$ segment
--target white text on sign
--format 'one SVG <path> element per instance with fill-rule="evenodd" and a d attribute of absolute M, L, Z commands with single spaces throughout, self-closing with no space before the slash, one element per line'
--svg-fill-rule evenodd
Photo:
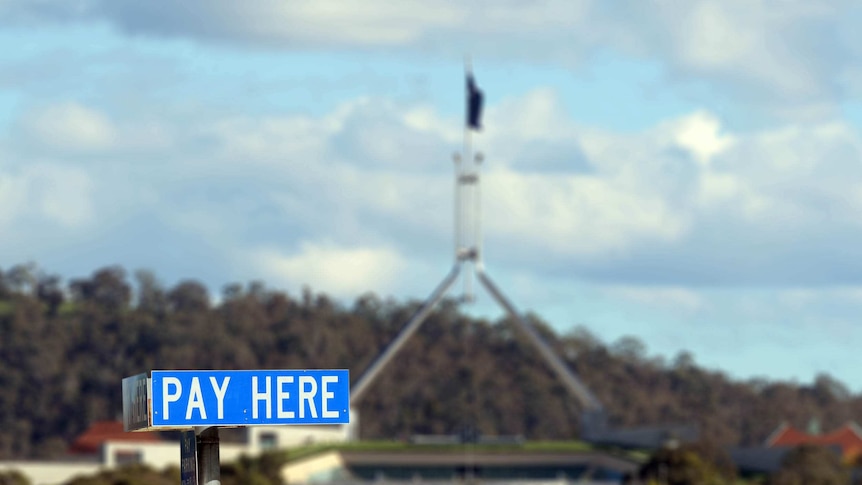
<path fill-rule="evenodd" d="M 349 376 L 347 370 L 304 370 L 300 371 L 153 371 L 152 383 L 153 395 L 153 427 L 173 427 L 219 425 L 289 424 L 337 424 L 349 422 Z"/>

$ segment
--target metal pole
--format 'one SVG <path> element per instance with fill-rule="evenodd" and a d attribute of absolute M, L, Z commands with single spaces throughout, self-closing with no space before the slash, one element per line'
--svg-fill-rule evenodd
<path fill-rule="evenodd" d="M 461 248 L 461 192 L 460 176 L 461 174 L 461 155 L 456 152 L 453 155 L 453 159 L 455 172 L 454 177 L 455 182 L 454 203 L 454 254 L 456 261 L 458 260 Z"/>
<path fill-rule="evenodd" d="M 570 392 L 580 400 L 586 411 L 601 412 L 603 408 L 600 402 L 567 365 L 560 359 L 556 355 L 531 325 L 517 311 L 514 306 L 502 293 L 492 281 L 480 264 L 476 271 L 478 278 L 492 296 L 506 311 L 514 321 L 517 327 L 524 333 L 528 340 L 538 351 L 548 365 L 557 375 Z"/>
<path fill-rule="evenodd" d="M 469 252 L 473 250 L 475 242 L 471 236 L 476 236 L 472 232 L 470 213 L 469 208 L 475 195 L 471 187 L 473 183 L 472 177 L 458 176 L 458 187 L 463 193 L 460 199 L 459 207 L 461 226 L 462 251 L 466 251 L 465 256 L 469 258 Z M 469 91 L 465 85 L 465 105 L 467 110 L 465 114 L 463 152 L 463 158 L 464 164 L 461 168 L 461 175 L 473 174 L 471 170 L 475 168 L 472 152 L 471 128 L 469 124 Z M 464 287 L 463 301 L 468 302 L 473 301 L 472 283 L 471 272 L 467 271 L 464 275 L 463 283 Z M 465 77 L 471 75 L 472 68 L 469 56 L 465 60 Z"/>
<path fill-rule="evenodd" d="M 395 339 L 364 373 L 357 383 L 351 388 L 350 397 L 351 405 L 359 402 L 371 384 L 380 372 L 421 325 L 430 314 L 437 303 L 441 300 L 460 272 L 461 262 L 456 262 L 449 274 L 442 281 L 411 320 L 404 327 Z"/>
<path fill-rule="evenodd" d="M 202 429 L 196 428 L 197 440 L 197 452 L 199 480 L 199 485 L 221 485 L 220 476 L 219 439 L 218 427 L 207 427 Z"/>
<path fill-rule="evenodd" d="M 483 161 L 483 153 L 477 152 L 474 156 L 474 162 L 476 177 L 475 189 L 474 224 L 474 247 L 475 251 L 474 264 L 477 267 L 481 267 L 482 261 L 482 243 L 481 220 L 481 188 L 480 183 L 481 165 Z"/>

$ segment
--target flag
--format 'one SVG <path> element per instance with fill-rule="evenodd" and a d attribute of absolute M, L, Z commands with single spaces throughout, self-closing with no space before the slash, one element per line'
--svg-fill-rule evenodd
<path fill-rule="evenodd" d="M 473 77 L 472 73 L 468 73 L 466 81 L 467 83 L 467 128 L 479 131 L 481 128 L 481 113 L 483 101 L 483 93 L 478 88 Z"/>

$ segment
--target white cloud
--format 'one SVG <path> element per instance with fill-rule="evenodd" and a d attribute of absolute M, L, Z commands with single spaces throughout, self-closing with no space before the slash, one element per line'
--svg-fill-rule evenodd
<path fill-rule="evenodd" d="M 75 102 L 65 102 L 60 104 L 48 105 L 26 113 L 20 120 L 20 129 L 25 137 L 29 138 L 33 144 L 53 147 L 59 150 L 89 152 L 102 150 L 110 148 L 115 138 L 114 128 L 109 118 L 99 111 Z"/>
<path fill-rule="evenodd" d="M 644 241 L 673 241 L 687 228 L 685 218 L 668 206 L 666 201 L 649 194 L 629 192 L 625 187 L 597 177 L 562 175 L 526 175 L 500 169 L 489 172 L 486 177 L 488 215 L 484 221 L 490 236 L 519 243 L 545 258 L 551 255 L 564 258 L 606 258 L 629 252 L 632 247 Z"/>
<path fill-rule="evenodd" d="M 317 120 L 299 115 L 287 117 L 271 117 L 257 118 L 245 117 L 218 119 L 201 127 L 197 131 L 199 135 L 206 137 L 222 146 L 217 147 L 219 156 L 225 159 L 240 161 L 251 164 L 278 164 L 290 166 L 327 162 L 321 158 L 326 148 L 323 143 L 336 129 L 331 119 Z"/>
<path fill-rule="evenodd" d="M 463 15 L 452 6 L 444 4 L 433 4 L 417 1 L 389 2 L 377 0 L 359 2 L 340 0 L 323 3 L 309 0 L 286 3 L 277 1 L 263 2 L 259 8 L 252 7 L 256 24 L 268 27 L 257 31 L 277 37 L 286 36 L 285 24 L 291 25 L 302 39 L 318 44 L 337 43 L 360 43 L 369 45 L 413 42 L 428 30 L 458 22 Z"/>
<path fill-rule="evenodd" d="M 95 214 L 91 198 L 93 186 L 89 175 L 79 170 L 59 167 L 46 167 L 46 170 L 35 177 L 36 182 L 33 187 L 41 212 L 48 218 L 68 227 L 75 227 L 92 222 Z"/>
<path fill-rule="evenodd" d="M 326 243 L 303 242 L 296 253 L 288 254 L 272 249 L 260 249 L 248 255 L 260 272 L 269 276 L 270 280 L 293 288 L 306 285 L 340 296 L 353 296 L 372 290 L 383 292 L 391 292 L 396 289 L 391 285 L 398 279 L 405 267 L 405 261 L 399 254 L 391 249 L 368 247 L 344 247 Z"/>
<path fill-rule="evenodd" d="M 693 290 L 683 287 L 651 287 L 624 285 L 599 286 L 602 291 L 611 297 L 625 300 L 671 313 L 682 314 L 689 316 L 708 307 L 708 299 Z"/>
<path fill-rule="evenodd" d="M 676 143 L 681 147 L 691 152 L 697 161 L 704 165 L 708 164 L 714 157 L 733 145 L 733 137 L 720 134 L 720 124 L 717 118 L 705 112 L 699 112 L 685 118 L 679 122 L 675 137 Z"/>
<path fill-rule="evenodd" d="M 23 177 L 0 173 L 0 228 L 4 224 L 8 224 L 22 213 L 27 203 L 27 182 Z"/>
<path fill-rule="evenodd" d="M 757 12 L 742 19 L 731 13 L 732 7 L 725 3 L 711 2 L 692 2 L 689 7 L 686 18 L 679 19 L 680 35 L 689 41 L 679 46 L 681 57 L 694 66 L 707 69 L 714 68 L 724 69 L 733 64 L 753 50 L 758 48 L 760 33 L 751 30 L 751 23 L 757 23 L 762 12 Z M 749 9 L 759 10 L 760 6 L 757 2 L 749 2 Z"/>
<path fill-rule="evenodd" d="M 4 106 L 24 107 L 21 116 L 0 136 L 0 250 L 7 260 L 78 265 L 74 275 L 104 264 L 149 265 L 169 280 L 184 276 L 204 279 L 211 286 L 230 278 L 260 278 L 293 288 L 309 283 L 321 292 L 350 297 L 364 291 L 423 297 L 446 271 L 452 252 L 452 152 L 461 148 L 461 109 L 454 117 L 426 103 L 442 81 L 429 73 L 471 51 L 476 63 L 512 77 L 498 80 L 508 99 L 490 91 L 485 119 L 495 121 L 473 139 L 487 155 L 482 181 L 487 265 L 519 308 L 558 311 L 562 321 L 606 325 L 621 334 L 637 329 L 668 340 L 665 349 L 690 348 L 700 357 L 724 350 L 733 360 L 743 344 L 771 341 L 779 354 L 788 346 L 810 364 L 814 347 L 852 350 L 862 339 L 854 329 L 862 300 L 862 141 L 858 127 L 842 122 L 836 106 L 862 90 L 857 66 L 862 53 L 851 4 L 788 0 L 780 8 L 760 0 L 694 0 L 690 2 L 551 1 L 474 4 L 444 0 L 433 3 L 193 0 L 167 9 L 167 2 L 130 0 L 0 2 L 0 23 L 24 25 L 38 43 L 40 21 L 98 22 L 101 25 L 63 28 L 50 34 L 54 38 L 109 40 L 110 45 L 77 56 L 75 43 L 58 50 L 56 39 L 19 60 L 2 82 L 12 90 Z M 620 132 L 583 125 L 591 104 L 572 102 L 564 68 L 580 79 L 594 72 L 610 72 L 628 83 L 625 59 L 636 58 L 656 71 L 655 86 L 637 86 L 646 98 L 652 89 L 702 109 L 651 123 L 649 128 Z M 267 70 L 285 48 L 298 62 L 316 62 L 318 52 L 332 73 L 309 74 Z M 525 92 L 526 69 L 550 73 L 549 84 Z M 602 60 L 629 56 L 605 71 Z M 219 72 L 200 90 L 202 72 Z M 758 351 L 744 365 L 758 370 Z M 393 65 L 410 58 L 404 75 Z"/>
<path fill-rule="evenodd" d="M 860 89 L 854 67 L 862 56 L 855 30 L 859 15 L 858 6 L 847 0 L 820 4 L 804 0 L 785 0 L 779 6 L 760 0 L 694 0 L 687 2 L 644 2 L 633 0 L 611 4 L 589 0 L 559 0 L 539 2 L 498 2 L 476 5 L 450 0 L 433 2 L 376 0 L 363 2 L 340 0 L 334 2 L 261 0 L 239 4 L 228 0 L 198 0 L 185 3 L 183 8 L 167 8 L 164 2 L 143 2 L 129 0 L 38 1 L 17 0 L 5 3 L 5 15 L 9 22 L 106 19 L 126 32 L 281 47 L 287 49 L 405 50 L 412 55 L 459 57 L 466 51 L 485 59 L 515 59 L 573 67 L 596 52 L 612 50 L 659 62 L 676 81 L 703 83 L 752 107 L 764 108 L 774 115 L 798 119 L 823 119 L 836 113 L 836 103 Z"/>
<path fill-rule="evenodd" d="M 862 226 L 857 216 L 862 204 L 862 143 L 856 130 L 841 122 L 791 124 L 753 133 L 727 132 L 716 114 L 703 110 L 664 121 L 639 132 L 621 133 L 579 127 L 561 108 L 560 93 L 543 88 L 488 106 L 499 121 L 476 139 L 488 156 L 482 176 L 483 232 L 495 251 L 522 270 L 528 267 L 616 284 L 769 284 L 802 286 L 852 278 L 857 245 L 841 242 L 862 239 Z M 21 149 L 18 140 L 9 140 L 10 167 L 40 158 L 67 165 L 71 172 L 41 181 L 39 187 L 57 184 L 53 190 L 36 190 L 34 182 L 4 184 L 5 222 L 22 220 L 20 215 L 39 206 L 42 216 L 71 227 L 126 213 L 155 214 L 180 233 L 204 235 L 215 249 L 327 240 L 335 248 L 389 248 L 417 262 L 445 256 L 451 247 L 453 174 L 448 155 L 460 146 L 459 125 L 426 105 L 356 98 L 319 115 L 229 115 L 199 120 L 194 112 L 175 119 L 119 119 L 112 122 L 111 147 L 96 160 L 87 152 Z M 142 125 L 157 135 L 157 152 L 138 150 Z M 535 170 L 534 153 L 560 158 L 553 171 Z M 391 145 L 377 143 L 385 134 Z M 13 177 L 26 172 L 10 169 Z"/>
<path fill-rule="evenodd" d="M 634 50 L 646 55 L 664 57 L 677 74 L 703 80 L 725 92 L 738 89 L 743 95 L 740 100 L 752 106 L 768 107 L 775 112 L 790 116 L 815 115 L 820 119 L 825 115 L 834 114 L 834 102 L 844 94 L 835 88 L 834 79 L 854 63 L 860 53 L 850 38 L 842 34 L 846 18 L 852 17 L 853 4 L 849 2 L 815 3 L 797 0 L 782 2 L 779 9 L 769 2 L 740 0 L 726 1 L 700 0 L 686 3 L 664 2 L 653 5 L 634 6 L 641 15 L 629 17 L 636 21 L 628 25 L 638 33 L 640 42 Z"/>
<path fill-rule="evenodd" d="M 35 163 L 19 171 L 0 172 L 0 228 L 6 226 L 6 232 L 26 232 L 29 222 L 45 222 L 58 225 L 68 229 L 80 229 L 93 222 L 95 214 L 92 198 L 94 186 L 90 177 L 85 171 L 75 168 L 43 163 Z M 22 234 L 17 234 L 16 239 L 20 238 Z"/>
<path fill-rule="evenodd" d="M 565 112 L 561 98 L 556 90 L 544 87 L 540 87 L 530 91 L 522 97 L 505 99 L 497 105 L 490 107 L 487 118 L 506 121 L 496 123 L 484 130 L 487 145 L 495 147 L 511 139 L 520 142 L 527 140 L 546 140 L 573 135 L 575 128 L 570 118 Z"/>

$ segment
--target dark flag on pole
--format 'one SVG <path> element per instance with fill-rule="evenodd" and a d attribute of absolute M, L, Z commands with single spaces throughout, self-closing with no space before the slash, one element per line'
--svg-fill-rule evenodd
<path fill-rule="evenodd" d="M 467 85 L 467 128 L 479 131 L 481 128 L 481 113 L 483 101 L 483 95 L 482 91 L 478 89 L 472 74 L 468 72 L 466 81 Z"/>

